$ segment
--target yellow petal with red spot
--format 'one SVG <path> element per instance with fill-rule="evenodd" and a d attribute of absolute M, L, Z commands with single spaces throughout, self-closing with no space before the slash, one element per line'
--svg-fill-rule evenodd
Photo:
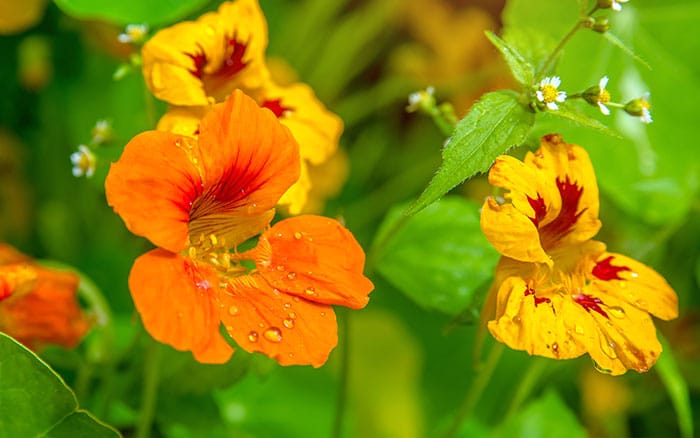
<path fill-rule="evenodd" d="M 223 363 L 229 359 L 233 350 L 218 332 L 220 323 L 218 299 L 219 293 L 219 279 L 215 268 L 209 264 L 196 262 L 157 248 L 137 258 L 132 268 L 129 278 L 129 287 L 137 310 L 147 331 L 157 340 L 182 351 L 191 351 L 198 361 L 210 363 Z"/>
<path fill-rule="evenodd" d="M 249 352 L 260 352 L 276 360 L 282 365 L 312 365 L 317 368 L 325 363 L 330 352 L 337 343 L 337 329 L 335 313 L 330 306 L 316 303 L 272 289 L 259 274 L 234 278 L 221 296 L 221 319 L 227 331 L 240 347 Z"/>

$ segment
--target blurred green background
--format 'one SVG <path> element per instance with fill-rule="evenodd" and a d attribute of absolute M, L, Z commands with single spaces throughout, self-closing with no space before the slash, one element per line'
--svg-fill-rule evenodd
<path fill-rule="evenodd" d="M 133 135 L 154 127 L 149 105 L 160 115 L 166 107 L 151 97 L 138 70 L 116 81 L 111 77 L 135 50 L 115 39 L 126 24 L 147 22 L 154 30 L 217 8 L 219 1 L 119 1 L 58 0 L 39 3 L 36 24 L 0 38 L 0 239 L 37 258 L 59 261 L 80 270 L 103 292 L 112 314 L 111 326 L 95 329 L 75 352 L 49 348 L 41 354 L 76 392 L 80 405 L 127 436 L 134 435 L 141 413 L 145 363 L 160 361 L 152 435 L 170 437 L 302 437 L 317 436 L 404 437 L 438 436 L 445 432 L 462 407 L 473 408 L 459 430 L 459 436 L 678 436 L 700 420 L 700 158 L 696 137 L 700 96 L 700 3 L 690 0 L 632 0 L 611 17 L 613 32 L 652 67 L 648 69 L 594 32 L 580 32 L 567 47 L 557 70 L 566 89 L 583 90 L 608 74 L 613 97 L 632 98 L 650 90 L 654 122 L 648 127 L 618 111 L 603 121 L 596 108 L 583 108 L 621 134 L 619 139 L 546 115 L 539 119 L 524 149 L 538 145 L 540 135 L 554 131 L 589 150 L 601 190 L 602 231 L 598 236 L 609 248 L 648 263 L 665 276 L 679 295 L 680 318 L 656 325 L 668 343 L 664 362 L 642 376 L 633 372 L 615 378 L 596 373 L 587 357 L 561 363 L 506 350 L 488 383 L 477 381 L 478 341 L 485 335 L 485 351 L 494 343 L 478 326 L 478 311 L 498 257 L 478 231 L 478 207 L 492 189 L 479 176 L 452 191 L 451 198 L 425 211 L 427 224 L 408 226 L 372 260 L 370 275 L 376 286 L 367 309 L 351 312 L 339 308 L 340 343 L 324 368 L 281 367 L 265 357 L 238 352 L 228 365 L 199 365 L 188 355 L 153 343 L 141 328 L 126 285 L 133 259 L 150 248 L 148 241 L 132 236 L 105 202 L 103 184 L 109 164 Z M 532 29 L 556 41 L 576 22 L 580 8 L 576 1 L 388 0 L 260 0 L 269 26 L 268 57 L 283 59 L 346 124 L 341 144 L 348 157 L 349 173 L 341 192 L 325 204 L 324 215 L 342 218 L 368 252 L 386 216 L 390 223 L 425 187 L 439 165 L 444 137 L 428 117 L 406 113 L 407 95 L 432 84 L 439 100 L 452 102 L 460 118 L 485 91 L 513 86 L 506 67 L 483 34 L 486 29 L 499 33 L 503 26 Z M 100 118 L 112 121 L 114 139 L 99 148 L 97 173 L 90 179 L 72 177 L 70 154 L 90 140 L 92 128 Z M 0 7 L 27 10 L 32 2 L 4 1 Z M 411 263 L 430 269 L 434 274 L 410 276 Z M 675 398 L 668 394 L 662 375 L 679 385 Z M 477 400 L 467 398 L 482 383 L 486 385 Z"/>

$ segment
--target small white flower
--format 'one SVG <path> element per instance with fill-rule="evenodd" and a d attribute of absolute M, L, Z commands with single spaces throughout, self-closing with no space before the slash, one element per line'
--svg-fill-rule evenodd
<path fill-rule="evenodd" d="M 85 176 L 89 178 L 94 175 L 96 164 L 96 157 L 88 147 L 84 145 L 78 145 L 78 151 L 71 154 L 70 158 L 73 165 L 72 174 L 76 177 Z"/>
<path fill-rule="evenodd" d="M 625 3 L 629 0 L 612 0 L 612 3 L 611 8 L 616 11 L 620 11 L 622 10 L 622 6 L 621 3 Z"/>
<path fill-rule="evenodd" d="M 545 77 L 540 83 L 539 89 L 536 92 L 537 100 L 545 104 L 548 109 L 553 110 L 558 110 L 557 102 L 561 103 L 565 101 L 567 96 L 566 92 L 557 90 L 561 83 L 561 79 L 557 76 Z"/>
<path fill-rule="evenodd" d="M 428 105 L 429 101 L 434 99 L 434 92 L 435 90 L 433 86 L 429 86 L 424 90 L 414 92 L 409 95 L 408 100 L 409 105 L 406 107 L 406 111 L 411 112 L 415 112 L 423 106 Z"/>
<path fill-rule="evenodd" d="M 609 80 L 607 76 L 603 76 L 600 80 L 598 85 L 599 89 L 597 101 L 597 104 L 602 114 L 606 115 L 610 115 L 610 110 L 605 104 L 610 101 L 610 94 L 606 88 L 608 81 Z"/>
<path fill-rule="evenodd" d="M 651 105 L 649 101 L 649 93 L 647 92 L 641 97 L 633 100 L 627 103 L 624 108 L 625 112 L 633 116 L 638 117 L 644 123 L 648 124 L 652 122 L 652 117 L 650 111 Z"/>
<path fill-rule="evenodd" d="M 144 24 L 130 24 L 125 27 L 125 31 L 118 36 L 119 42 L 124 43 L 138 43 L 143 42 L 149 30 L 148 25 Z"/>

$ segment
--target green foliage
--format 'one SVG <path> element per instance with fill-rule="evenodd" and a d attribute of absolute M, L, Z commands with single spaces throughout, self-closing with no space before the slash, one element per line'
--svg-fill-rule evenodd
<path fill-rule="evenodd" d="M 415 214 L 473 175 L 487 170 L 498 155 L 502 154 L 510 148 L 521 144 L 529 132 L 534 122 L 534 113 L 520 102 L 517 95 L 510 92 L 503 91 L 485 94 L 471 109 L 467 116 L 459 122 L 453 134 L 442 151 L 443 162 L 428 186 L 415 203 L 408 208 L 406 215 Z"/>
<path fill-rule="evenodd" d="M 531 402 L 519 412 L 501 425 L 493 436 L 513 438 L 517 437 L 528 438 L 555 438 L 564 436 L 572 438 L 583 438 L 587 436 L 586 430 L 581 425 L 572 411 L 562 400 L 555 390 L 549 389 L 538 399 Z"/>
<path fill-rule="evenodd" d="M 678 367 L 677 363 L 670 345 L 662 336 L 659 336 L 663 347 L 663 352 L 659 358 L 654 368 L 660 377 L 672 402 L 677 414 L 680 432 L 683 438 L 689 438 L 693 436 L 693 417 L 688 386 Z"/>
<path fill-rule="evenodd" d="M 100 422 L 86 411 L 79 409 L 77 400 L 73 392 L 54 371 L 33 353 L 5 334 L 0 333 L 0 407 L 0 436 L 15 437 L 35 436 L 62 437 L 116 437 L 119 433 Z"/>
<path fill-rule="evenodd" d="M 99 19 L 119 25 L 147 23 L 152 26 L 167 24 L 184 18 L 206 5 L 208 0 L 179 0 L 175 2 L 168 0 L 151 0 L 147 1 L 135 0 L 112 1 L 106 0 L 55 0 L 56 4 L 66 13 L 81 19 Z"/>
<path fill-rule="evenodd" d="M 492 32 L 488 31 L 484 33 L 493 44 L 503 55 L 513 75 L 518 82 L 525 87 L 528 87 L 532 85 L 534 78 L 534 69 L 531 63 L 515 48 L 511 46 Z"/>
<path fill-rule="evenodd" d="M 580 126 L 599 131 L 604 134 L 617 138 L 622 138 L 619 134 L 612 130 L 597 119 L 580 110 L 571 103 L 566 103 L 566 102 L 559 105 L 559 109 L 555 111 L 551 111 L 547 114 L 569 120 Z"/>
<path fill-rule="evenodd" d="M 479 223 L 479 204 L 457 197 L 446 197 L 409 218 L 402 216 L 403 205 L 396 206 L 388 214 L 377 235 L 376 242 L 384 242 L 376 261 L 377 270 L 393 285 L 423 307 L 438 310 L 450 315 L 456 315 L 474 302 L 474 293 L 489 281 L 498 259 L 498 254 L 482 234 Z M 397 230 L 395 225 L 402 220 L 406 220 L 405 224 Z"/>

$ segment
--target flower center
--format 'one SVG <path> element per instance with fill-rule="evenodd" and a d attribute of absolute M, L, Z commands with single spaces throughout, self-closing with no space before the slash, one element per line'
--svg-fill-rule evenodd
<path fill-rule="evenodd" d="M 549 84 L 544 84 L 546 85 L 541 86 L 541 90 L 543 98 L 543 103 L 550 103 L 555 102 L 558 95 L 558 88 L 553 85 Z"/>
<path fill-rule="evenodd" d="M 610 94 L 607 89 L 602 89 L 599 94 L 598 98 L 598 102 L 605 104 L 606 103 L 610 102 L 611 97 Z"/>

